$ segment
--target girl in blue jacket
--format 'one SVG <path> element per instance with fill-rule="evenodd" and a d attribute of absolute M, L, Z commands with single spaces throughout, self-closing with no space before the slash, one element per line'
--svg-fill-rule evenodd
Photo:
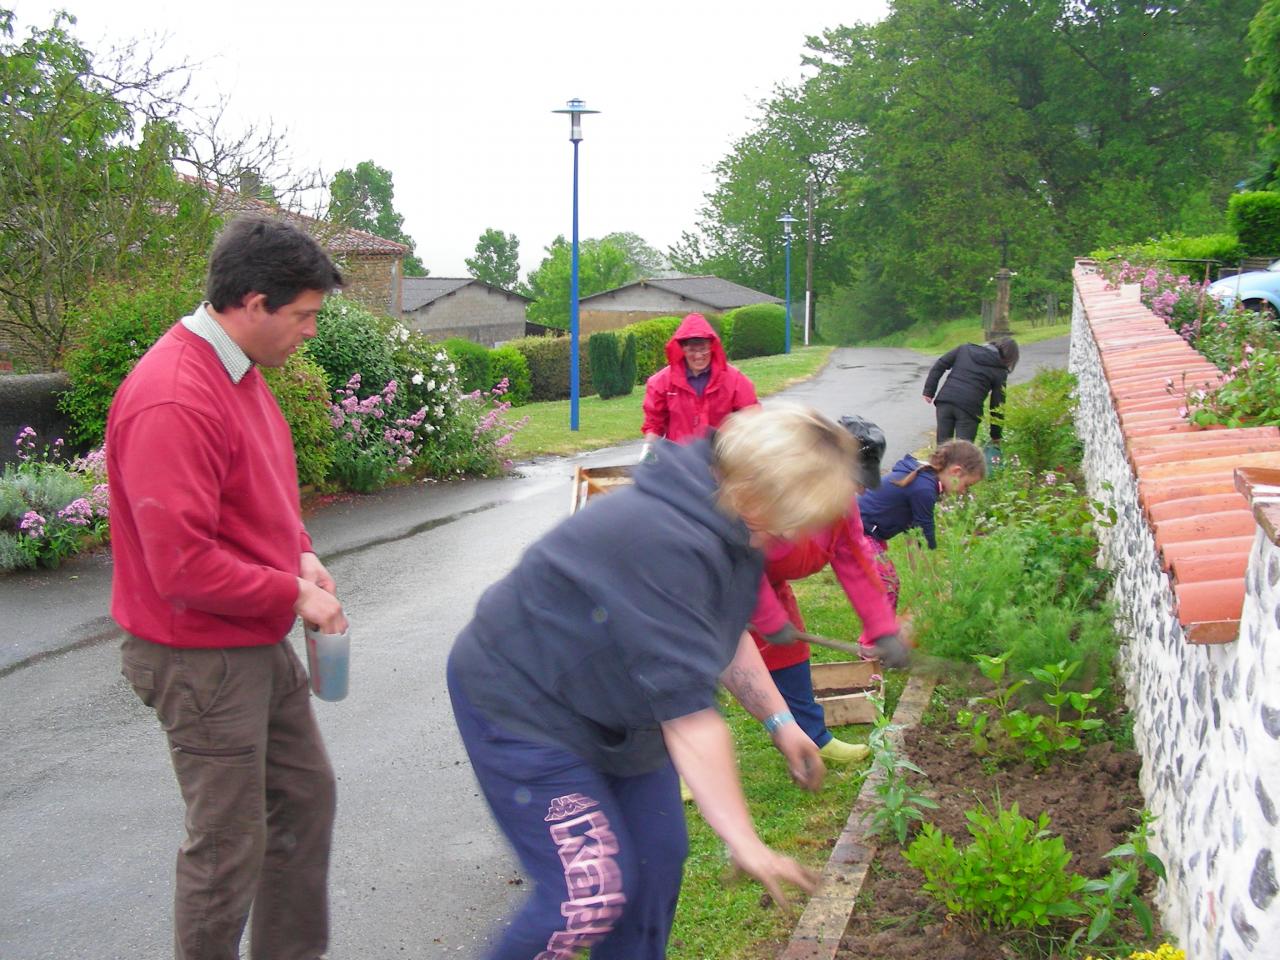
<path fill-rule="evenodd" d="M 912 528 L 919 528 L 930 550 L 936 549 L 934 509 L 940 496 L 961 494 L 985 477 L 986 465 L 982 451 L 970 441 L 955 439 L 942 443 L 923 464 L 911 454 L 900 459 L 877 489 L 867 491 L 857 498 L 868 546 L 875 557 L 893 608 L 897 611 L 900 582 L 896 569 L 887 553 L 889 539 Z"/>

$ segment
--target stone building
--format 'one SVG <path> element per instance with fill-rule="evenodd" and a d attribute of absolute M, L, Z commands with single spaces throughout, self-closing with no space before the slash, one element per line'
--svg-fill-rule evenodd
<path fill-rule="evenodd" d="M 743 306 L 765 303 L 783 303 L 781 299 L 714 276 L 645 279 L 584 298 L 580 302 L 579 324 L 583 335 L 614 329 L 636 322 L 662 316 L 682 316 L 689 313 L 720 313 Z"/>
<path fill-rule="evenodd" d="M 489 348 L 525 335 L 525 311 L 530 299 L 473 278 L 405 277 L 402 281 L 402 304 L 400 309 L 391 311 L 399 314 L 407 325 L 440 340 L 454 337 L 465 338 Z"/>
<path fill-rule="evenodd" d="M 402 301 L 403 258 L 412 250 L 407 245 L 281 207 L 256 197 L 257 180 L 242 174 L 238 191 L 210 185 L 215 194 L 214 207 L 227 218 L 243 212 L 264 214 L 290 222 L 315 237 L 339 266 L 347 283 L 343 293 L 377 312 L 389 312 L 394 316 L 400 312 Z"/>

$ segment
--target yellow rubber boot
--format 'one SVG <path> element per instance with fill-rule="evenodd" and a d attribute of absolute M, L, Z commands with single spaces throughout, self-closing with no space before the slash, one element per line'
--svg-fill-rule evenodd
<path fill-rule="evenodd" d="M 852 744 L 834 738 L 818 750 L 821 756 L 827 763 L 846 764 L 856 763 L 866 759 L 870 754 L 869 746 L 859 744 Z"/>

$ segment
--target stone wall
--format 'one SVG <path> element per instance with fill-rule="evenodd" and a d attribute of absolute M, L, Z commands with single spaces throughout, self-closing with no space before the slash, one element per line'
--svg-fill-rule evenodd
<path fill-rule="evenodd" d="M 0 464 L 16 462 L 15 437 L 24 426 L 31 426 L 36 430 L 41 444 L 50 444 L 58 437 L 66 438 L 69 425 L 67 418 L 57 408 L 58 394 L 67 388 L 68 382 L 65 374 L 0 375 Z"/>
<path fill-rule="evenodd" d="M 348 254 L 340 258 L 339 265 L 346 283 L 344 293 L 379 314 L 389 313 L 393 316 L 400 311 L 401 286 L 400 281 L 401 261 L 399 257 L 383 256 L 366 256 L 355 254 Z"/>
<path fill-rule="evenodd" d="M 1115 504 L 1119 522 L 1103 534 L 1104 556 L 1114 573 L 1118 624 L 1124 638 L 1120 665 L 1134 719 L 1136 744 L 1143 758 L 1142 786 L 1149 810 L 1157 815 L 1155 848 L 1169 870 L 1158 899 L 1165 926 L 1196 960 L 1237 960 L 1280 956 L 1280 901 L 1277 897 L 1276 856 L 1280 849 L 1280 554 L 1267 530 L 1257 527 L 1247 565 L 1243 613 L 1226 637 L 1220 620 L 1199 644 L 1172 581 L 1165 547 L 1153 531 L 1150 489 L 1141 485 L 1133 449 L 1141 432 L 1125 425 L 1119 412 L 1118 369 L 1109 375 L 1098 333 L 1115 320 L 1146 310 L 1134 301 L 1118 312 L 1113 307 L 1120 294 L 1104 290 L 1087 266 L 1077 268 L 1070 365 L 1079 382 L 1079 429 L 1085 445 L 1085 467 L 1091 494 Z M 1165 447 L 1201 442 L 1205 432 L 1171 428 L 1162 438 Z"/>

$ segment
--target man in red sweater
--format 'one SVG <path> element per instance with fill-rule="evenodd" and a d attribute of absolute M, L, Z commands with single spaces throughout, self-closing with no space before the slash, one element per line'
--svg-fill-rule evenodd
<path fill-rule="evenodd" d="M 143 702 L 154 709 L 168 738 L 172 761 L 186 806 L 186 838 L 179 848 L 175 896 L 175 954 L 178 960 L 234 960 L 252 906 L 251 956 L 273 960 L 318 960 L 328 942 L 327 875 L 335 802 L 335 780 L 311 709 L 307 675 L 286 637 L 298 616 L 330 633 L 344 632 L 347 622 L 332 579 L 314 552 L 302 523 L 291 432 L 257 366 L 280 367 L 305 339 L 313 337 L 325 294 L 342 284 L 342 276 L 316 241 L 294 226 L 265 218 L 245 217 L 227 226 L 211 254 L 205 303 L 175 325 L 145 354 L 117 391 L 108 419 L 107 442 L 114 565 L 112 616 L 127 633 L 122 648 L 123 673 Z"/>

